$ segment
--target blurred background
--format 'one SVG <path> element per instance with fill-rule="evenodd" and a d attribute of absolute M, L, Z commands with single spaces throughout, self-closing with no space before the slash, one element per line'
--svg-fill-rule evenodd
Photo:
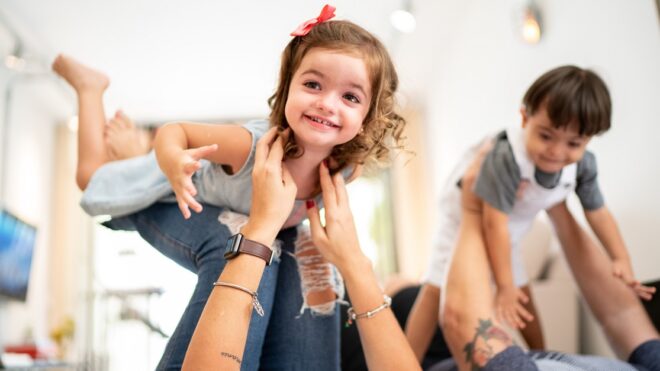
<path fill-rule="evenodd" d="M 26 347 L 69 366 L 84 369 L 136 370 L 153 369 L 192 291 L 196 277 L 160 255 L 133 233 L 109 232 L 83 213 L 78 206 L 80 195 L 74 182 L 77 105 L 73 91 L 50 71 L 50 64 L 57 53 L 65 53 L 108 74 L 112 82 L 105 97 L 108 115 L 121 108 L 141 126 L 154 127 L 180 119 L 220 123 L 268 116 L 267 99 L 274 91 L 281 52 L 298 23 L 318 15 L 324 1 L 246 1 L 64 0 L 56 1 L 0 0 L 0 194 L 2 241 L 20 241 L 11 253 L 0 250 L 0 296 L 0 351 Z M 384 286 L 418 282 L 426 268 L 433 237 L 437 198 L 446 176 L 467 146 L 495 130 L 520 123 L 518 111 L 525 89 L 543 72 L 566 63 L 594 69 L 608 83 L 613 100 L 613 128 L 589 144 L 599 160 L 600 184 L 626 240 L 638 278 L 646 282 L 660 279 L 660 200 L 656 190 L 660 180 L 660 26 L 658 0 L 497 0 L 438 1 L 434 0 L 336 0 L 337 18 L 351 20 L 377 35 L 389 49 L 400 75 L 400 108 L 407 120 L 408 154 L 395 156 L 393 168 L 357 181 L 349 187 L 364 249 L 373 261 Z M 549 349 L 612 355 L 602 335 L 579 300 L 547 222 L 542 216 L 526 241 L 527 262 L 534 285 Z M 572 209 L 583 220 L 577 200 L 571 200 Z"/>

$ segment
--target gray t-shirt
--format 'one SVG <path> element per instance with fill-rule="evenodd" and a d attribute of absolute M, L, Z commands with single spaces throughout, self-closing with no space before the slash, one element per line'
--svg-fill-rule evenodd
<path fill-rule="evenodd" d="M 514 156 L 512 148 L 507 137 L 506 131 L 501 131 L 494 139 L 494 147 L 485 157 L 475 185 L 475 193 L 487 203 L 501 211 L 508 214 L 512 211 L 516 198 L 516 192 L 521 181 L 521 173 Z M 585 210 L 596 210 L 604 205 L 604 199 L 597 182 L 597 168 L 595 156 L 587 150 L 583 157 L 577 164 L 576 194 Z M 537 183 L 546 189 L 551 189 L 558 185 L 562 172 L 553 173 L 545 173 L 536 167 L 534 176 Z"/>

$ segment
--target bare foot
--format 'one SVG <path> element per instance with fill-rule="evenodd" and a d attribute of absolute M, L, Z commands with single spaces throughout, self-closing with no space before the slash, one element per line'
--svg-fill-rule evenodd
<path fill-rule="evenodd" d="M 114 116 L 108 122 L 105 128 L 105 139 L 110 160 L 120 160 L 134 157 L 146 154 L 152 149 L 152 137 L 149 131 L 145 129 L 136 127 L 131 119 L 121 111 L 117 111 Z"/>
<path fill-rule="evenodd" d="M 52 69 L 59 75 L 65 79 L 77 92 L 86 91 L 95 91 L 102 92 L 109 86 L 109 78 L 103 73 L 90 68 L 80 63 L 74 59 L 65 55 L 61 54 L 57 56 L 52 65 Z"/>

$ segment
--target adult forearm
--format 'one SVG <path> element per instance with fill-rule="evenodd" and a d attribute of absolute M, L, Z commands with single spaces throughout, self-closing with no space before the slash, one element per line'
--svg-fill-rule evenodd
<path fill-rule="evenodd" d="M 216 286 L 209 297 L 192 337 L 183 365 L 183 370 L 204 370 L 208 369 L 239 370 L 242 361 L 251 315 L 253 311 L 252 298 L 248 293 L 230 287 Z M 218 281 L 238 285 L 254 292 L 258 287 L 266 263 L 259 258 L 243 254 L 227 263 Z"/>
<path fill-rule="evenodd" d="M 436 331 L 439 317 L 440 297 L 440 288 L 429 284 L 424 284 L 421 288 L 416 300 L 412 308 L 406 324 L 405 333 L 408 340 L 418 361 L 422 360 Z"/>
<path fill-rule="evenodd" d="M 372 370 L 417 370 L 421 369 L 391 309 L 387 308 L 379 312 L 370 318 L 363 318 L 356 320 L 368 368 Z M 360 314 L 374 309 L 383 304 L 384 299 L 382 290 L 378 284 L 370 262 L 365 258 L 361 258 L 350 264 L 339 267 L 351 299 L 351 304 L 355 313 Z"/>
<path fill-rule="evenodd" d="M 209 297 L 191 340 L 183 365 L 184 370 L 218 369 L 229 370 L 239 370 L 242 360 L 251 316 L 254 309 L 252 296 L 245 292 L 228 286 L 216 286 Z M 246 254 L 242 254 L 227 262 L 217 281 L 240 286 L 252 292 L 256 292 L 265 267 L 265 261 L 260 258 Z M 256 218 L 247 223 L 241 231 L 246 238 L 259 242 L 268 246 L 272 245 L 277 232 L 276 226 Z"/>

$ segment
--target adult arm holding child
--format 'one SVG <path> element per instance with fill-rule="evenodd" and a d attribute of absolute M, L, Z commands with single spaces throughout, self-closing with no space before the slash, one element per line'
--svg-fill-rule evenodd
<path fill-rule="evenodd" d="M 242 360 L 252 308 L 252 297 L 239 289 L 218 285 L 212 292 L 205 306 L 190 343 L 183 365 L 183 370 L 218 369 L 229 370 L 233 369 L 238 370 Z M 278 232 L 288 216 L 293 206 L 297 189 L 283 161 L 282 136 L 277 136 L 276 129 L 272 128 L 258 141 L 253 174 L 253 201 L 248 222 L 241 231 L 245 238 L 255 241 L 267 246 L 271 246 Z M 228 262 L 217 281 L 240 286 L 252 292 L 256 292 L 265 266 L 265 260 L 248 254 L 242 254 Z"/>
<path fill-rule="evenodd" d="M 356 320 L 368 368 L 374 370 L 420 370 L 420 367 L 390 307 L 375 312 L 384 302 L 383 291 L 379 286 L 371 264 L 360 248 L 349 204 L 344 180 L 340 173 L 331 177 L 326 166 L 320 165 L 320 180 L 325 208 L 326 226 L 321 226 L 317 205 L 309 204 L 308 215 L 314 243 L 327 260 L 335 265 L 341 273 L 351 298 L 354 312 L 360 314 L 375 311 L 370 318 L 360 318 Z"/>
<path fill-rule="evenodd" d="M 418 361 L 421 363 L 427 351 L 436 332 L 436 329 L 439 324 L 439 316 L 441 289 L 437 286 L 430 283 L 424 283 L 421 287 L 418 295 L 408 317 L 405 328 L 405 333 L 408 341 L 411 346 Z"/>

